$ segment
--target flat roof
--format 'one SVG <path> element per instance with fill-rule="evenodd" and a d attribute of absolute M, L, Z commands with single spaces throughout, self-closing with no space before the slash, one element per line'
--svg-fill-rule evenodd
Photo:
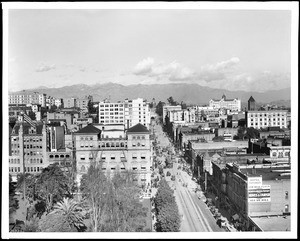
<path fill-rule="evenodd" d="M 252 173 L 253 169 L 253 165 L 249 165 L 249 168 L 241 168 L 240 171 L 242 173 L 245 175 L 248 174 L 248 176 L 259 176 L 261 175 L 263 180 L 275 180 L 276 178 L 279 180 L 285 179 L 289 179 L 292 177 L 289 175 L 280 175 L 283 173 L 290 173 L 291 168 L 289 167 L 281 167 L 263 168 L 255 168 L 255 174 Z"/>
<path fill-rule="evenodd" d="M 291 217 L 289 216 L 264 216 L 262 217 L 251 217 L 252 221 L 263 231 L 291 231 Z"/>

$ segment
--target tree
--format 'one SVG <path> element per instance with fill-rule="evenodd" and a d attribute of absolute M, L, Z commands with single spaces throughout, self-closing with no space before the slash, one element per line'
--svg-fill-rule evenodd
<path fill-rule="evenodd" d="M 180 230 L 180 225 L 181 223 L 179 214 L 178 209 L 178 207 L 176 203 L 172 203 L 172 206 L 171 204 L 163 206 L 157 216 L 156 229 L 157 232 L 179 232 Z"/>
<path fill-rule="evenodd" d="M 253 128 L 254 127 L 249 127 L 251 128 L 247 128 L 246 138 L 249 139 L 253 138 L 255 139 L 259 138 L 260 134 L 259 136 L 259 132 L 258 130 Z"/>
<path fill-rule="evenodd" d="M 52 214 L 48 213 L 50 214 L 44 214 L 39 221 L 39 230 L 42 232 L 75 232 L 77 231 L 75 227 L 71 227 L 66 217 L 58 214 Z"/>
<path fill-rule="evenodd" d="M 90 213 L 91 229 L 93 232 L 97 232 L 103 223 L 104 217 L 104 210 L 106 202 L 106 194 L 108 190 L 107 181 L 105 174 L 102 170 L 101 165 L 97 165 L 92 163 L 89 168 L 87 174 L 82 175 L 80 189 L 84 200 L 87 204 L 90 209 L 89 212 Z"/>
<path fill-rule="evenodd" d="M 116 172 L 112 179 L 112 191 L 115 202 L 110 203 L 116 206 L 109 206 L 111 211 L 115 211 L 116 225 L 117 231 L 127 232 L 129 231 L 134 232 L 139 231 L 143 231 L 146 224 L 145 218 L 147 210 L 144 208 L 140 202 L 141 191 L 133 181 L 134 175 L 132 172 L 127 171 L 123 173 Z"/>
<path fill-rule="evenodd" d="M 89 114 L 90 113 L 91 114 L 96 114 L 97 112 L 97 108 L 95 108 L 92 101 L 90 99 L 87 105 Z"/>
<path fill-rule="evenodd" d="M 16 193 L 15 194 L 16 190 L 16 185 L 12 182 L 12 178 L 10 174 L 9 177 L 9 214 L 11 214 L 15 212 L 18 208 L 19 206 L 18 201 L 15 197 Z"/>
<path fill-rule="evenodd" d="M 174 100 L 172 96 L 167 99 L 167 100 L 170 105 L 174 106 L 180 104 L 178 102 Z"/>
<path fill-rule="evenodd" d="M 24 192 L 23 188 L 24 182 L 25 180 L 25 187 L 26 199 L 31 203 L 35 200 L 36 196 L 35 191 L 36 190 L 35 188 L 36 176 L 32 174 L 26 173 L 25 172 L 25 176 L 22 172 L 17 175 L 17 179 L 16 190 L 23 192 Z"/>
<path fill-rule="evenodd" d="M 56 203 L 53 207 L 53 211 L 49 214 L 57 214 L 61 216 L 65 219 L 66 219 L 70 227 L 74 227 L 78 230 L 79 230 L 83 227 L 84 227 L 83 221 L 83 217 L 82 212 L 81 214 L 82 209 L 76 201 L 72 199 L 67 198 L 63 198 L 63 201 Z"/>
<path fill-rule="evenodd" d="M 45 204 L 45 208 L 47 213 L 49 213 L 54 203 L 58 202 L 62 200 L 64 196 L 69 194 L 69 192 L 67 184 L 66 184 L 68 180 L 67 179 L 63 172 L 58 165 L 59 164 L 53 164 L 43 169 L 41 173 L 37 176 L 35 186 L 35 194 L 38 200 L 43 201 Z"/>
<path fill-rule="evenodd" d="M 144 228 L 146 223 L 145 221 L 146 211 L 140 203 L 140 199 L 141 191 L 134 182 L 134 174 L 130 172 L 121 173 L 117 172 L 114 173 L 111 179 L 106 177 L 102 170 L 101 165 L 97 165 L 93 162 L 86 174 L 82 176 L 80 188 L 84 199 L 90 209 L 91 219 L 91 231 L 97 232 L 101 231 L 106 232 L 131 232 L 142 231 Z"/>
<path fill-rule="evenodd" d="M 159 116 L 163 116 L 163 107 L 165 103 L 160 101 L 159 102 L 156 106 L 156 112 Z"/>
<path fill-rule="evenodd" d="M 173 195 L 174 191 L 172 190 L 168 184 L 165 179 L 162 179 L 159 184 L 159 189 L 158 187 L 157 193 L 154 199 L 155 206 L 157 217 L 156 227 L 156 231 L 161 232 L 178 232 L 180 227 L 180 222 L 181 222 L 179 214 L 178 207 L 176 203 L 175 198 Z"/>

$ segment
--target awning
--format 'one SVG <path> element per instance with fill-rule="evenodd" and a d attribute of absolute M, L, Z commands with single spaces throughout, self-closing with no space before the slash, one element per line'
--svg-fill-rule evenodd
<path fill-rule="evenodd" d="M 232 217 L 234 220 L 238 220 L 239 219 L 239 215 L 237 214 L 233 215 Z"/>

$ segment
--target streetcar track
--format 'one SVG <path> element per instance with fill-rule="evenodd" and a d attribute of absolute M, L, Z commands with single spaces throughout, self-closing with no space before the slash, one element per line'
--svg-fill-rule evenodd
<path fill-rule="evenodd" d="M 187 211 L 189 215 L 189 216 L 186 217 L 188 221 L 189 218 L 193 226 L 195 231 L 197 232 L 196 225 L 195 226 L 193 219 L 192 221 L 192 217 L 191 213 L 187 207 L 188 207 L 186 201 L 184 199 L 182 194 L 180 190 L 179 191 L 178 189 L 178 192 L 179 196 L 182 201 L 182 204 L 184 205 L 182 205 Z M 179 189 L 181 188 L 182 187 L 179 187 Z M 190 223 L 189 220 L 188 222 Z M 178 185 L 180 186 L 180 184 Z"/>
<path fill-rule="evenodd" d="M 213 231 L 206 219 L 205 220 L 204 215 L 200 207 L 194 203 L 193 204 L 194 206 L 197 211 L 197 215 L 203 225 L 203 228 L 204 226 L 206 230 L 210 232 L 214 232 Z M 187 194 L 191 200 L 192 203 L 193 201 L 193 197 L 192 199 L 191 195 L 188 190 L 185 190 Z M 195 202 L 195 199 L 194 200 Z"/>

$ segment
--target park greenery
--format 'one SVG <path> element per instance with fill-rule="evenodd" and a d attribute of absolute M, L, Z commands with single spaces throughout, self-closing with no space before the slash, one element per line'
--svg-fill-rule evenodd
<path fill-rule="evenodd" d="M 140 203 L 141 189 L 135 184 L 133 173 L 127 172 L 104 173 L 101 167 L 93 164 L 88 168 L 88 173 L 83 175 L 81 179 L 80 194 L 77 193 L 76 188 L 75 176 L 71 172 L 62 171 L 58 164 L 53 164 L 43 169 L 41 173 L 35 175 L 29 174 L 24 175 L 19 174 L 15 187 L 10 178 L 10 200 L 9 205 L 11 213 L 18 212 L 18 201 L 15 195 L 16 191 L 23 192 L 25 179 L 26 198 L 22 201 L 22 196 L 18 197 L 20 201 L 25 203 L 24 207 L 26 215 L 21 221 L 17 220 L 13 227 L 10 227 L 10 231 L 15 232 L 137 232 L 150 231 L 146 227 L 146 223 L 147 209 Z"/>

